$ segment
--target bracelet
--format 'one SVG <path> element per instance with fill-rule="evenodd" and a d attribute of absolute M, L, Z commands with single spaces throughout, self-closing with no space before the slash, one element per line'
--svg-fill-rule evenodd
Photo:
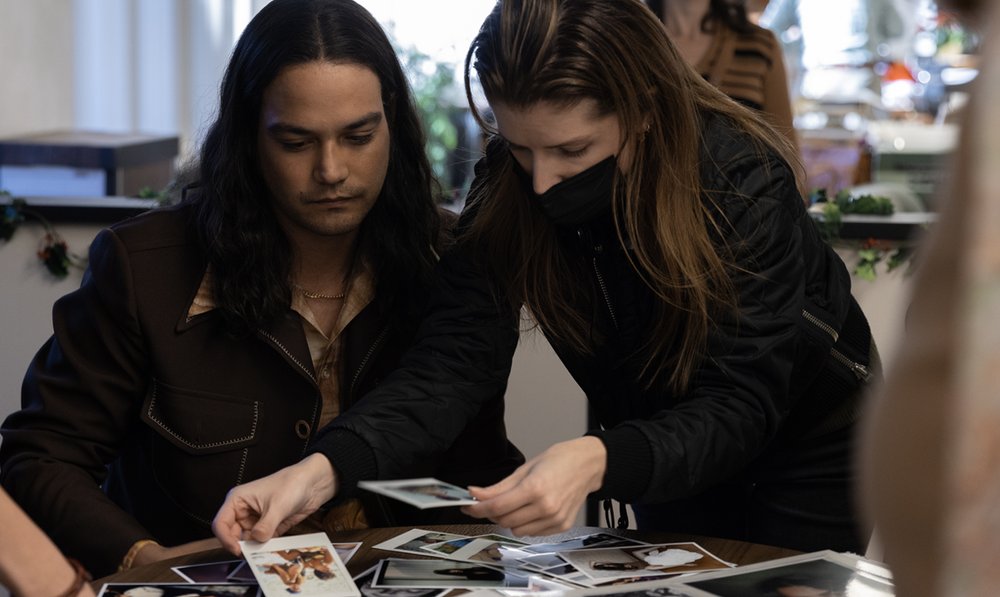
<path fill-rule="evenodd" d="M 60 594 L 60 597 L 76 597 L 80 592 L 86 583 L 93 579 L 92 577 L 79 561 L 70 557 L 65 560 L 71 565 L 74 570 L 75 576 L 73 583 L 67 591 Z"/>
<path fill-rule="evenodd" d="M 133 544 L 123 559 L 118 569 L 118 572 L 122 572 L 132 568 L 135 559 L 140 550 L 145 546 L 149 544 L 156 544 L 157 542 L 151 539 L 142 539 Z"/>

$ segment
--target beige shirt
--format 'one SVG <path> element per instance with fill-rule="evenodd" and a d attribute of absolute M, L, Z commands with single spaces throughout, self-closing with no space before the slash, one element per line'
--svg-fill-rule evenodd
<path fill-rule="evenodd" d="M 347 294 L 337 321 L 329 338 L 321 329 L 307 300 L 299 293 L 293 291 L 291 308 L 299 314 L 303 321 L 303 327 L 323 401 L 318 428 L 322 428 L 340 413 L 340 380 L 343 375 L 341 359 L 341 335 L 346 326 L 372 301 L 374 294 L 374 285 L 373 278 L 368 267 L 361 264 L 349 282 Z"/>
<path fill-rule="evenodd" d="M 346 327 L 374 298 L 374 279 L 367 264 L 361 263 L 349 281 L 347 295 L 334 329 L 329 337 L 321 330 L 316 318 L 306 299 L 299 292 L 293 292 L 291 306 L 302 318 L 303 328 L 323 402 L 318 428 L 322 428 L 339 414 L 340 399 L 339 382 L 342 373 L 340 365 L 341 334 Z M 212 290 L 212 274 L 210 268 L 204 275 L 199 288 L 188 311 L 188 318 L 213 310 L 215 306 Z"/>

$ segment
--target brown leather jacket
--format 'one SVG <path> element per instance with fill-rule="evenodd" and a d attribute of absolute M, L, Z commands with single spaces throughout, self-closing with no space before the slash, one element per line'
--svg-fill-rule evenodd
<path fill-rule="evenodd" d="M 4 421 L 0 460 L 2 485 L 69 556 L 79 558 L 96 576 L 112 572 L 134 541 L 152 536 L 166 546 L 209 536 L 211 520 L 230 488 L 301 460 L 317 430 L 321 399 L 299 316 L 291 310 L 252 337 L 236 338 L 228 334 L 215 310 L 189 318 L 188 309 L 204 275 L 206 262 L 186 224 L 185 207 L 153 211 L 100 232 L 91 247 L 89 267 L 80 289 L 61 298 L 53 308 L 54 336 L 42 347 L 29 368 L 22 390 L 22 409 Z M 489 403 L 447 454 L 414 468 L 412 476 L 435 476 L 460 484 L 493 482 L 509 474 L 524 458 L 505 438 L 502 395 Z M 388 326 L 377 297 L 349 325 L 343 334 L 342 412 L 349 409 L 393 369 L 418 325 Z M 437 522 L 362 495 L 372 525 Z M 363 461 L 374 457 L 363 451 L 351 456 Z"/>

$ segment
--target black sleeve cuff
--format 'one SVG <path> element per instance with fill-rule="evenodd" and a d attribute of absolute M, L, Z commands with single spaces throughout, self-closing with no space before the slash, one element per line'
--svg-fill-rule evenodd
<path fill-rule="evenodd" d="M 336 473 L 338 485 L 337 498 L 352 497 L 357 493 L 357 482 L 361 480 L 372 480 L 378 478 L 378 468 L 374 452 L 370 445 L 354 432 L 343 428 L 335 428 L 327 431 L 309 448 L 307 454 L 321 453 L 329 459 Z"/>
<path fill-rule="evenodd" d="M 603 442 L 607 451 L 607 462 L 602 488 L 590 495 L 599 499 L 610 498 L 625 502 L 634 501 L 646 492 L 653 474 L 653 465 L 652 452 L 647 438 L 635 427 L 626 425 L 607 430 L 594 430 L 585 435 L 596 437 Z"/>

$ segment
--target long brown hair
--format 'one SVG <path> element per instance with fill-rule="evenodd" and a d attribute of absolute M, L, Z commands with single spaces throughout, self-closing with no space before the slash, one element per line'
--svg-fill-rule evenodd
<path fill-rule="evenodd" d="M 714 315 L 736 307 L 728 252 L 716 240 L 726 236 L 708 189 L 703 189 L 698 171 L 703 119 L 713 113 L 727 119 L 753 140 L 762 156 L 769 149 L 792 162 L 795 153 L 788 142 L 751 111 L 737 104 L 699 77 L 674 49 L 657 17 L 639 0 L 500 0 L 483 24 L 466 57 L 465 88 L 479 124 L 496 133 L 473 103 L 472 76 L 473 67 L 488 100 L 523 109 L 542 102 L 572 106 L 585 99 L 594 100 L 601 115 L 617 114 L 623 141 L 619 153 L 632 156 L 627 164 L 619 162 L 620 174 L 613 200 L 614 221 L 620 243 L 633 249 L 629 256 L 633 268 L 659 299 L 659 311 L 642 352 L 642 377 L 647 387 L 664 378 L 675 392 L 684 392 L 702 355 Z M 504 289 L 511 306 L 525 305 L 546 334 L 578 351 L 589 352 L 592 346 L 590 313 L 580 311 L 582 288 L 570 278 L 572 255 L 564 253 L 552 226 L 532 203 L 512 172 L 510 152 L 498 151 L 486 175 L 470 192 L 469 201 L 476 214 L 463 237 L 477 250 Z"/>

